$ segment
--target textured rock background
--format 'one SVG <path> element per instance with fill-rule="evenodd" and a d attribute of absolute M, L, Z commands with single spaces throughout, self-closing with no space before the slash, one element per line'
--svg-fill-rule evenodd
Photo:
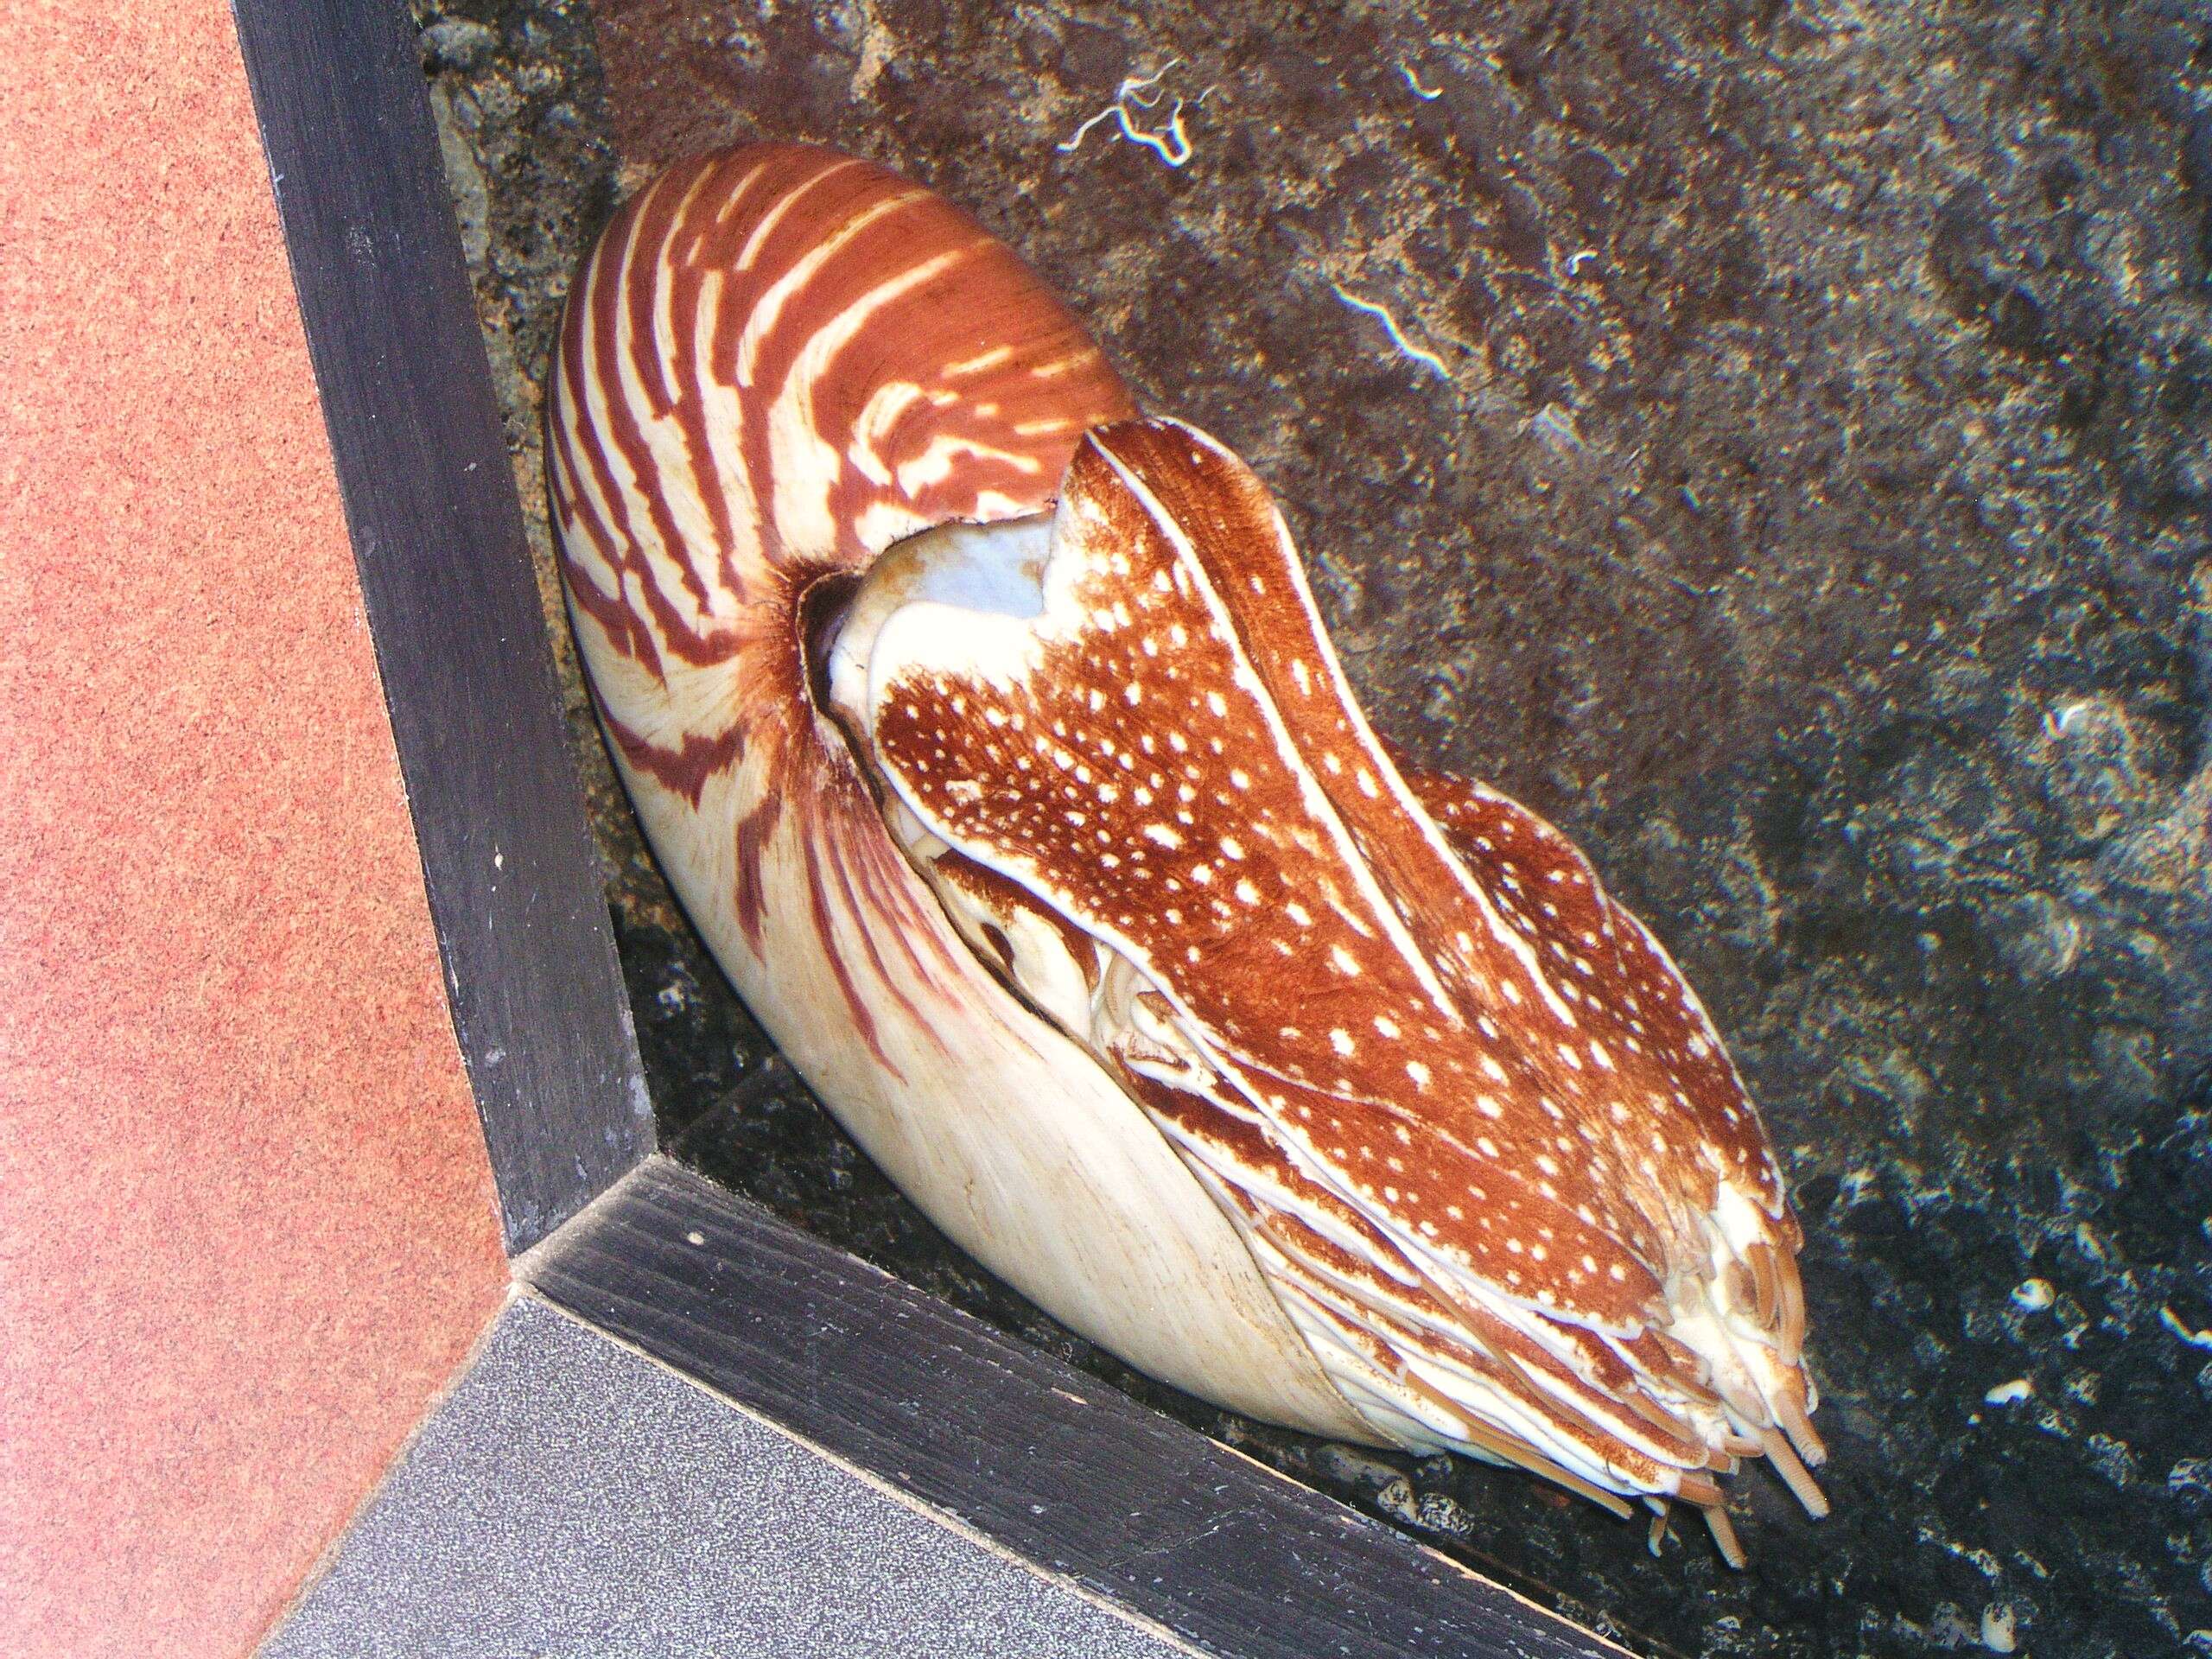
<path fill-rule="evenodd" d="M 1732 1041 L 1797 1184 L 1836 1516 L 1813 1526 L 1762 1473 L 1738 1483 L 1753 1570 L 1730 1575 L 1695 1536 L 1648 1558 L 1636 1529 L 1496 1470 L 1354 1454 L 1229 1419 L 1118 1371 L 949 1251 L 774 1062 L 666 899 L 569 681 L 665 1134 L 709 1169 L 809 1226 L 1116 1378 L 1145 1397 L 1648 1649 L 1756 1655 L 1910 1654 L 1991 1645 L 2057 1656 L 2212 1650 L 2212 19 L 2196 5 L 1508 4 L 971 6 L 908 0 L 815 7 L 627 0 L 454 0 L 423 13 L 425 48 L 528 507 L 538 510 L 535 400 L 567 270 L 624 185 L 684 149 L 755 136 L 827 141 L 895 164 L 977 211 L 1089 319 L 1149 405 L 1190 416 L 1240 448 L 1282 496 L 1352 675 L 1385 729 L 1413 753 L 1491 779 L 1558 820 L 1671 946 Z M 1181 97 L 1191 158 L 1179 168 L 1103 124 L 1060 149 L 1123 79 L 1171 63 L 1137 124 L 1156 130 Z M 1405 353 L 1345 294 L 1386 307 L 1440 369 Z M 2018 1378 L 2033 1395 L 1993 1406 L 1985 1392 Z"/>

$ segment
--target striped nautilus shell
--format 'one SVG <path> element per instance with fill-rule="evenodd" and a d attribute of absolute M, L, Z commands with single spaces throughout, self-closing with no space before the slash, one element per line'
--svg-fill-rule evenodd
<path fill-rule="evenodd" d="M 1490 788 L 1395 761 L 1352 700 L 1280 513 L 1255 474 L 1215 439 L 1173 419 L 1140 416 L 1098 347 L 1010 252 L 944 200 L 865 162 L 807 147 L 764 144 L 677 166 L 626 205 L 582 270 L 567 309 L 548 409 L 549 478 L 572 616 L 613 752 L 671 881 L 745 1000 L 832 1112 L 947 1234 L 1046 1310 L 1147 1373 L 1245 1414 L 1325 1436 L 1519 1464 L 1618 1511 L 1688 1500 L 1739 1562 L 1717 1477 L 1763 1453 L 1818 1514 L 1796 1226 L 1770 1143 L 1712 1024 L 1663 950 L 1559 831 Z"/>

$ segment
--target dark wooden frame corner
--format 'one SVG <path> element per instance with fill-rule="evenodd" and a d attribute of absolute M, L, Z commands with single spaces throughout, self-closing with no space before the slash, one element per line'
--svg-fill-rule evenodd
<path fill-rule="evenodd" d="M 1271 1659 L 1484 1656 L 1592 1659 L 1623 1649 L 807 1235 L 654 1153 L 652 1116 L 536 593 L 525 532 L 404 0 L 235 0 L 235 10 L 411 808 L 458 1038 L 478 1103 L 517 1274 L 537 1294 L 1083 1589 L 1214 1653 Z"/>

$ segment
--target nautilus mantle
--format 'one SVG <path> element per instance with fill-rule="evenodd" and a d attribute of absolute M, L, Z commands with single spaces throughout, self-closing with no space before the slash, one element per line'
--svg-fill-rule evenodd
<path fill-rule="evenodd" d="M 1355 703 L 1268 489 L 1227 448 L 1182 422 L 1140 416 L 1096 346 L 1011 252 L 945 200 L 867 162 L 810 148 L 770 144 L 702 156 L 671 169 L 624 207 L 578 276 L 559 343 L 547 416 L 550 491 L 575 626 L 613 753 L 677 893 L 760 1021 L 855 1139 L 951 1238 L 1059 1319 L 1147 1373 L 1238 1411 L 1320 1435 L 1517 1464 L 1618 1511 L 1687 1499 L 1740 1562 L 1718 1478 L 1764 1454 L 1817 1515 L 1796 1227 L 1770 1142 L 1713 1025 L 1661 946 L 1556 830 L 1491 789 L 1395 760 Z"/>

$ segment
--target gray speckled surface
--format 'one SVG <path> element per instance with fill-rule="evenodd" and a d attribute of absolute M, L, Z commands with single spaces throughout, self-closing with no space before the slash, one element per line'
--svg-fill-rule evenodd
<path fill-rule="evenodd" d="M 1027 1571 L 861 1482 L 796 1441 L 536 1301 L 518 1300 L 503 1313 L 485 1350 L 356 1523 L 328 1571 L 264 1646 L 261 1658 L 528 1659 L 869 1656 L 1163 1659 L 1189 1652 Z"/>

